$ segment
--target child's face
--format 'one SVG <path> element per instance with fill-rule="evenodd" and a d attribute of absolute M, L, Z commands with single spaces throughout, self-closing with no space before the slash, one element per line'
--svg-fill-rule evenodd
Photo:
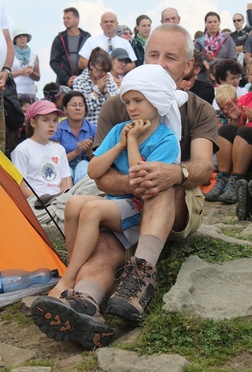
<path fill-rule="evenodd" d="M 152 121 L 156 116 L 157 118 L 158 113 L 157 109 L 147 100 L 143 94 L 137 91 L 133 90 L 132 90 L 123 94 L 122 98 L 126 105 L 128 114 L 132 120 L 143 119 Z"/>
<path fill-rule="evenodd" d="M 248 67 L 248 82 L 252 84 L 252 65 L 251 63 Z"/>
<path fill-rule="evenodd" d="M 34 129 L 34 135 L 38 138 L 42 139 L 43 140 L 48 140 L 53 136 L 57 129 L 58 120 L 58 116 L 57 112 L 53 112 L 45 115 L 38 115 L 35 119 L 31 119 L 31 124 Z"/>

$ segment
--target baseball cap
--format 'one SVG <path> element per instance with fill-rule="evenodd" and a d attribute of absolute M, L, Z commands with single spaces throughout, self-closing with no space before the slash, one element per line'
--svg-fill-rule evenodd
<path fill-rule="evenodd" d="M 59 116 L 65 116 L 65 113 L 57 108 L 55 104 L 54 103 L 47 100 L 41 100 L 32 104 L 28 109 L 26 113 L 26 118 L 29 119 L 33 118 L 37 115 L 45 115 L 56 111 Z"/>
<path fill-rule="evenodd" d="M 125 49 L 121 48 L 116 48 L 112 51 L 111 56 L 113 60 L 114 58 L 121 59 L 127 59 L 130 64 L 132 61 L 129 57 L 129 55 L 127 51 Z"/>

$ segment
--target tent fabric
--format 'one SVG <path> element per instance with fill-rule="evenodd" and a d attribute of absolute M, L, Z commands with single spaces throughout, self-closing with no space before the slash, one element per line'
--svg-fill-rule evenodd
<path fill-rule="evenodd" d="M 32 271 L 41 268 L 47 268 L 51 270 L 58 269 L 60 277 L 62 276 L 66 268 L 65 264 L 61 260 L 38 221 L 22 193 L 19 186 L 14 180 L 4 169 L 0 164 L 0 199 L 1 203 L 0 218 L 1 233 L 0 234 L 0 270 L 11 269 L 20 269 L 28 271 Z"/>

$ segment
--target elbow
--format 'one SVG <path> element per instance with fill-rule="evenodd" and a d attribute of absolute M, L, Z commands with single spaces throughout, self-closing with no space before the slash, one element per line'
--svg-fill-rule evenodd
<path fill-rule="evenodd" d="M 79 69 L 84 70 L 87 66 L 87 60 L 85 58 L 81 57 L 80 58 L 78 62 L 78 65 Z"/>

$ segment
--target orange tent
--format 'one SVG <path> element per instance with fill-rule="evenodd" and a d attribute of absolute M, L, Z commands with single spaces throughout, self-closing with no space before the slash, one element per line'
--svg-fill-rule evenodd
<path fill-rule="evenodd" d="M 0 200 L 1 204 L 0 215 L 0 270 L 11 269 L 19 269 L 29 271 L 33 271 L 42 268 L 47 268 L 51 270 L 58 269 L 60 277 L 64 272 L 66 267 L 57 254 L 46 234 L 40 225 L 29 205 L 22 193 L 19 186 L 4 168 L 0 164 Z"/>

